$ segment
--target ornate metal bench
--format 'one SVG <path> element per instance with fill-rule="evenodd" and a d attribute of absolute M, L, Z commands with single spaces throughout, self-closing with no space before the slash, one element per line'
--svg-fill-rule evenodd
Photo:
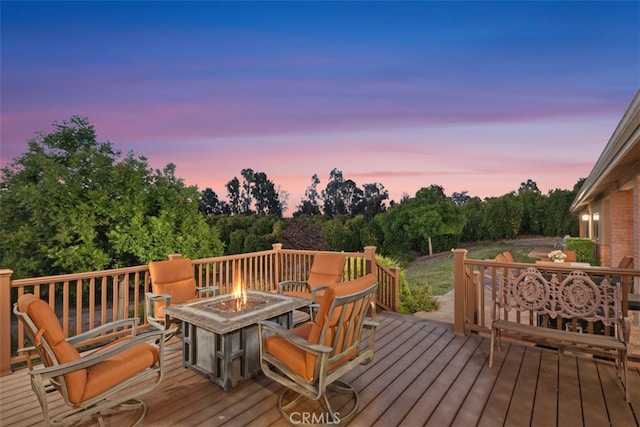
<path fill-rule="evenodd" d="M 503 332 L 513 334 L 522 339 L 539 344 L 557 347 L 559 351 L 567 348 L 575 350 L 614 358 L 625 393 L 626 402 L 630 401 L 627 366 L 627 346 L 630 331 L 628 321 L 623 317 L 621 286 L 604 279 L 599 283 L 595 283 L 584 271 L 573 271 L 561 280 L 555 272 L 549 281 L 537 268 L 531 267 L 517 275 L 510 273 L 500 278 L 500 285 L 492 305 L 492 329 L 489 367 L 493 366 L 494 347 L 496 343 L 501 351 L 501 336 Z M 560 329 L 564 319 L 581 319 L 586 322 L 602 322 L 607 331 L 611 330 L 609 335 L 600 335 Z M 532 324 L 546 316 L 557 321 L 556 329 Z M 527 318 L 528 323 L 521 322 L 522 318 Z"/>

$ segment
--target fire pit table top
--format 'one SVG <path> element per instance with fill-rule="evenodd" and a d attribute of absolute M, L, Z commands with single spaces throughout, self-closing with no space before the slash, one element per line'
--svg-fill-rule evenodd
<path fill-rule="evenodd" d="M 235 297 L 231 294 L 220 295 L 215 297 L 199 299 L 194 301 L 170 306 L 164 309 L 166 313 L 178 319 L 218 334 L 225 334 L 290 311 L 296 310 L 310 304 L 310 300 L 275 293 L 251 290 L 247 290 L 247 305 L 241 312 L 229 308 L 235 304 Z"/>

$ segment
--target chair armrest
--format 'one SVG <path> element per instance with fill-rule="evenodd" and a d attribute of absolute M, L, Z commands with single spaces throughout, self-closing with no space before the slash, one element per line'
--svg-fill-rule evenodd
<path fill-rule="evenodd" d="M 151 341 L 159 342 L 161 354 L 164 349 L 164 339 L 165 331 L 159 330 L 154 331 L 138 335 L 129 339 L 121 341 L 114 345 L 109 346 L 102 350 L 87 355 L 73 361 L 49 367 L 40 368 L 29 371 L 29 375 L 38 375 L 47 378 L 55 377 L 89 367 L 97 364 L 113 356 L 121 353 L 125 350 L 140 344 Z M 160 355 L 160 362 L 164 358 Z"/>
<path fill-rule="evenodd" d="M 217 296 L 219 294 L 220 288 L 217 286 L 207 286 L 203 287 L 198 287 L 196 288 L 198 295 L 203 294 L 207 292 L 212 292 L 213 296 Z"/>
<path fill-rule="evenodd" d="M 328 288 L 328 286 L 324 285 L 319 285 L 321 286 L 316 286 L 310 289 L 312 297 L 311 298 L 312 302 L 315 303 L 316 301 L 316 296 L 318 292 L 324 290 Z"/>
<path fill-rule="evenodd" d="M 167 317 L 166 315 L 162 318 L 157 317 L 152 302 L 161 301 L 165 301 L 165 307 L 170 307 L 172 297 L 168 294 L 155 294 L 151 292 L 145 292 L 145 312 L 148 321 L 150 319 L 155 322 L 166 321 Z"/>
<path fill-rule="evenodd" d="M 282 294 L 283 292 L 288 291 L 310 291 L 307 282 L 305 281 L 286 280 L 278 283 L 278 293 Z"/>
<path fill-rule="evenodd" d="M 139 318 L 127 318 L 110 322 L 97 327 L 74 336 L 66 338 L 66 341 L 72 344 L 77 344 L 87 339 L 92 338 L 114 329 L 123 329 L 128 326 L 130 326 L 132 331 L 132 337 L 137 335 L 136 327 L 137 328 L 139 322 Z"/>
<path fill-rule="evenodd" d="M 363 323 L 363 327 L 369 329 L 374 330 L 381 324 L 378 322 L 374 321 L 370 319 L 365 319 Z"/>
<path fill-rule="evenodd" d="M 379 322 L 376 322 L 366 317 L 363 323 L 363 329 L 367 329 L 370 330 L 367 347 L 368 347 L 368 351 L 373 352 L 375 345 L 375 335 L 378 325 L 379 327 Z M 369 363 L 372 359 L 372 358 L 363 363 L 365 364 Z"/>
<path fill-rule="evenodd" d="M 39 360 L 41 359 L 40 355 L 35 346 L 30 346 L 28 347 L 20 348 L 16 351 L 19 353 L 24 353 L 27 364 L 28 370 L 32 370 L 35 365 L 35 361 Z"/>
<path fill-rule="evenodd" d="M 294 334 L 276 322 L 268 321 L 260 321 L 258 322 L 261 338 L 266 330 L 280 336 L 289 342 L 306 351 L 318 354 L 326 353 L 330 353 L 332 349 L 331 347 L 311 343 L 308 341 Z"/>
<path fill-rule="evenodd" d="M 145 298 L 151 301 L 157 301 L 166 300 L 167 302 L 167 307 L 168 305 L 169 307 L 172 296 L 168 294 L 155 294 L 151 292 L 147 292 L 146 294 L 145 292 Z"/>

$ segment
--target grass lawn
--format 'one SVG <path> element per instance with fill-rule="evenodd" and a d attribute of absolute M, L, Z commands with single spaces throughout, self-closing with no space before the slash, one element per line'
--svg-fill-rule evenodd
<path fill-rule="evenodd" d="M 453 266 L 454 268 L 454 259 L 453 254 L 440 257 L 434 256 L 435 260 L 424 257 L 416 260 L 405 267 L 405 274 L 410 288 L 416 286 L 423 286 L 427 284 L 431 286 L 434 296 L 444 295 L 453 289 L 454 283 Z M 490 259 L 495 257 L 499 253 L 506 251 L 510 251 L 517 262 L 528 262 L 532 263 L 536 260 L 527 256 L 535 248 L 546 247 L 553 250 L 553 245 L 546 242 L 541 243 L 531 242 L 531 244 L 516 241 L 514 242 L 498 242 L 487 244 L 479 244 L 466 249 L 468 250 L 467 258 L 478 259 Z"/>

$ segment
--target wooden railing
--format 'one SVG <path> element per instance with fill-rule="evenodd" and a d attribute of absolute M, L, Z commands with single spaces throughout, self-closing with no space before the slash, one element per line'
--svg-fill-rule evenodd
<path fill-rule="evenodd" d="M 47 300 L 59 316 L 65 335 L 71 336 L 121 318 L 130 317 L 140 317 L 142 328 L 149 326 L 143 312 L 144 295 L 150 288 L 148 266 L 142 266 L 64 275 L 11 280 L 11 270 L 0 270 L 0 376 L 11 373 L 12 366 L 24 362 L 24 357 L 17 352 L 18 348 L 26 345 L 24 329 L 16 320 L 12 313 L 13 305 L 22 294 L 30 293 Z M 230 293 L 238 273 L 246 288 L 265 291 L 277 291 L 278 283 L 283 280 L 305 280 L 309 273 L 313 256 L 318 251 L 283 250 L 281 244 L 274 244 L 272 250 L 243 254 L 193 260 L 197 286 L 219 286 L 222 293 Z M 376 247 L 365 247 L 364 252 L 346 253 L 347 261 L 344 281 L 372 272 L 378 277 L 377 304 L 385 310 L 397 311 L 399 303 L 398 269 L 388 269 L 378 263 L 375 258 Z M 180 255 L 172 253 L 169 257 Z"/>
<path fill-rule="evenodd" d="M 640 270 L 615 268 L 563 265 L 566 263 L 550 263 L 538 264 L 511 262 L 500 262 L 493 260 L 466 259 L 467 250 L 457 248 L 454 252 L 454 279 L 455 311 L 454 330 L 457 335 L 463 335 L 469 332 L 489 334 L 491 325 L 491 301 L 495 297 L 500 275 L 509 273 L 518 274 L 530 267 L 535 267 L 543 273 L 549 275 L 554 274 L 561 275 L 577 270 L 583 271 L 597 282 L 605 278 L 614 283 L 621 283 L 622 287 L 624 316 L 628 315 L 628 297 L 630 292 L 640 293 Z M 518 315 L 517 321 L 529 324 L 535 324 L 541 320 L 532 314 L 525 316 Z M 562 323 L 558 322 L 556 327 L 562 327 Z M 630 353 L 639 358 L 640 354 Z M 636 312 L 636 327 L 638 321 Z"/>

